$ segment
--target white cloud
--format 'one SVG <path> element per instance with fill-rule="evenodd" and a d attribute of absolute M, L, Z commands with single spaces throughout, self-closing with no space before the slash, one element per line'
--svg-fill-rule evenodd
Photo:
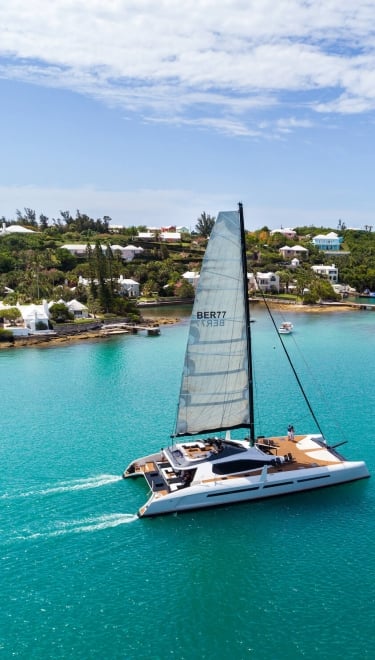
<path fill-rule="evenodd" d="M 286 93 L 292 95 L 287 101 L 298 110 L 301 105 L 301 94 L 309 92 L 311 96 L 307 112 L 321 112 L 355 113 L 373 110 L 375 103 L 375 42 L 373 28 L 375 21 L 375 3 L 368 0 L 257 0 L 184 0 L 183 4 L 170 0 L 78 0 L 32 0 L 15 0 L 0 7 L 0 23 L 3 27 L 0 45 L 0 76 L 50 86 L 62 87 L 93 96 L 111 104 L 118 104 L 128 111 L 149 116 L 155 121 L 192 121 L 192 113 L 197 124 L 235 135 L 259 135 L 259 129 L 254 123 L 254 115 L 260 107 L 265 111 L 278 106 L 279 120 L 285 111 L 280 100 Z M 271 133 L 275 135 L 286 130 L 276 122 Z M 287 130 L 296 130 L 301 125 L 297 122 Z"/>

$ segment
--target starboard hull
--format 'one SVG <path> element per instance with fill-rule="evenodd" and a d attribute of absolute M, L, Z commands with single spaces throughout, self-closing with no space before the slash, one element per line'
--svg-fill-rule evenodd
<path fill-rule="evenodd" d="M 198 483 L 174 488 L 156 490 L 158 475 L 147 478 L 153 492 L 148 500 L 138 511 L 138 517 L 148 517 L 235 504 L 255 501 L 340 485 L 370 477 L 366 464 L 362 461 L 357 462 L 338 460 L 334 464 L 303 466 L 298 462 L 293 470 L 293 464 L 277 470 L 270 464 L 245 475 L 233 475 L 203 479 Z M 139 465 L 146 466 L 150 464 L 156 465 L 166 460 L 166 456 L 162 451 L 142 458 L 130 465 L 124 473 L 124 477 L 146 476 L 143 471 L 136 472 L 132 466 Z M 312 436 L 304 437 L 296 446 L 304 442 L 313 443 Z M 185 448 L 194 443 L 186 443 Z"/>
<path fill-rule="evenodd" d="M 192 492 L 179 493 L 178 495 L 166 496 L 161 500 L 156 500 L 152 497 L 138 512 L 138 517 L 149 517 L 174 513 L 181 513 L 191 510 L 209 508 L 253 501 L 253 502 L 274 497 L 279 497 L 348 483 L 370 477 L 364 463 L 358 463 L 342 469 L 335 473 L 330 471 L 321 476 L 316 474 L 312 477 L 305 477 L 301 480 L 296 479 L 290 484 L 291 477 L 279 483 L 271 482 L 258 487 L 253 484 L 248 486 L 240 485 L 236 487 L 232 484 L 229 493 L 227 488 L 222 494 L 217 487 L 213 490 L 190 487 Z"/>

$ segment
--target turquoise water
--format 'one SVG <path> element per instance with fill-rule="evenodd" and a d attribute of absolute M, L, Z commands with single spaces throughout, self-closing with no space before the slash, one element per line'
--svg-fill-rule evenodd
<path fill-rule="evenodd" d="M 270 501 L 139 521 L 134 515 L 147 496 L 142 481 L 124 481 L 119 477 L 130 460 L 165 445 L 173 429 L 187 327 L 186 322 L 162 328 L 161 337 L 127 336 L 55 348 L 0 351 L 1 389 L 1 537 L 2 595 L 0 649 L 3 658 L 146 658 L 203 659 L 252 658 L 258 660 L 280 658 L 372 658 L 375 639 L 373 628 L 375 555 L 374 542 L 375 478 L 351 485 Z M 375 315 L 370 312 L 324 314 L 287 314 L 296 327 L 293 335 L 284 338 L 306 380 L 308 392 L 317 409 L 320 422 L 331 441 L 349 440 L 343 451 L 348 458 L 364 458 L 373 474 L 375 470 L 373 411 L 375 407 Z M 264 313 L 256 308 L 252 326 L 255 347 L 256 401 L 263 401 L 263 411 L 257 415 L 258 433 L 281 432 L 292 422 L 297 432 L 314 428 L 285 366 L 280 344 Z"/>

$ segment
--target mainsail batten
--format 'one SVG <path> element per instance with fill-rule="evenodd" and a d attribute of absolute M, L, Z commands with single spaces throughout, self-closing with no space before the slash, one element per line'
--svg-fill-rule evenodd
<path fill-rule="evenodd" d="M 193 309 L 180 393 L 176 430 L 176 435 L 188 435 L 250 426 L 249 399 L 249 374 L 247 352 L 246 319 L 243 301 L 245 296 L 244 285 L 246 281 L 241 256 L 241 235 L 238 211 L 219 213 L 210 237 L 203 263 Z"/>

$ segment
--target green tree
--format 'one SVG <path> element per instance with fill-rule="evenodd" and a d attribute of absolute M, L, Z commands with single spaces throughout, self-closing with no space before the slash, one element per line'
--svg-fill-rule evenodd
<path fill-rule="evenodd" d="M 63 303 L 54 303 L 50 308 L 50 313 L 52 320 L 58 323 L 65 322 L 69 320 L 73 320 L 74 316 L 69 310 L 67 306 Z"/>
<path fill-rule="evenodd" d="M 96 278 L 98 282 L 98 296 L 103 310 L 107 313 L 111 311 L 111 305 L 113 296 L 112 294 L 110 280 L 109 265 L 107 257 L 103 250 L 101 243 L 97 240 L 93 253 L 94 265 L 96 272 Z"/>
<path fill-rule="evenodd" d="M 194 298 L 195 292 L 194 287 L 188 282 L 186 280 L 182 280 L 182 282 L 176 284 L 175 289 L 175 295 L 182 298 Z"/>
<path fill-rule="evenodd" d="M 89 293 L 87 300 L 87 307 L 89 311 L 90 314 L 95 318 L 99 315 L 101 314 L 102 310 L 100 303 L 100 301 L 96 298 L 95 298 L 90 294 Z"/>
<path fill-rule="evenodd" d="M 39 225 L 41 230 L 43 231 L 47 229 L 48 227 L 48 217 L 41 213 L 39 216 Z"/>
<path fill-rule="evenodd" d="M 11 307 L 7 308 L 3 308 L 0 313 L 2 318 L 6 319 L 11 322 L 21 318 L 21 314 L 20 310 L 16 307 Z"/>
<path fill-rule="evenodd" d="M 200 217 L 197 219 L 197 223 L 195 227 L 197 233 L 201 236 L 207 238 L 209 237 L 213 228 L 216 218 L 204 212 L 202 212 Z"/>
<path fill-rule="evenodd" d="M 282 271 L 278 271 L 279 279 L 280 279 L 280 283 L 285 290 L 287 294 L 289 290 L 289 286 L 292 282 L 294 278 L 293 279 L 293 274 L 288 270 L 284 270 Z"/>

